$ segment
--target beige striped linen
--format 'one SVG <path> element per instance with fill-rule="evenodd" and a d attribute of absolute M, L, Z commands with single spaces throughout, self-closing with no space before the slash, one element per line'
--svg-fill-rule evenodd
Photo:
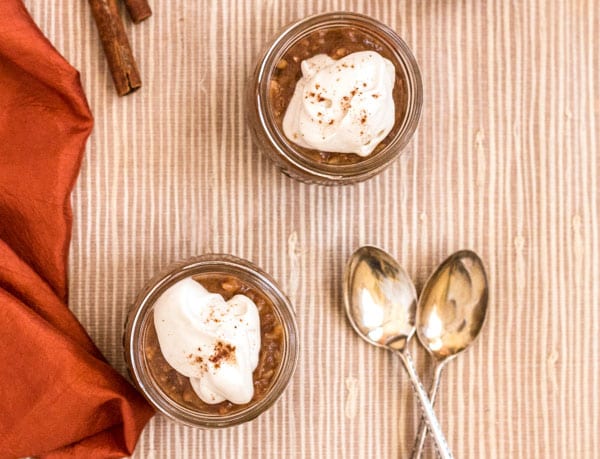
<path fill-rule="evenodd" d="M 600 300 L 600 208 L 598 147 L 600 94 L 600 3 L 596 0 L 424 1 L 240 1 L 177 0 L 152 2 L 153 18 L 135 27 L 127 18 L 127 28 L 143 79 L 143 89 L 125 98 L 116 97 L 87 1 L 26 0 L 28 10 L 55 46 L 79 70 L 96 122 L 73 199 L 75 220 L 70 259 L 70 305 L 111 363 L 125 375 L 120 336 L 128 307 L 146 280 L 173 261 L 206 252 L 226 252 L 252 260 L 276 277 L 295 305 L 301 332 L 301 358 L 292 385 L 270 411 L 251 423 L 227 430 L 201 431 L 176 425 L 157 415 L 144 430 L 134 458 L 395 458 L 409 453 L 416 428 L 417 412 L 407 378 L 392 356 L 359 340 L 343 316 L 340 281 L 346 259 L 359 244 L 376 244 L 396 255 L 421 288 L 429 272 L 451 252 L 463 248 L 474 248 L 486 262 L 491 282 L 490 317 L 477 345 L 447 367 L 436 410 L 457 458 L 595 458 L 600 454 Z M 281 26 L 310 13 L 348 9 L 376 17 L 397 30 L 417 55 L 423 77 L 425 98 L 419 130 L 402 158 L 380 176 L 356 186 L 332 188 L 304 185 L 281 175 L 252 144 L 244 118 L 243 91 L 259 50 Z M 413 347 L 424 379 L 430 365 L 414 340 Z"/>

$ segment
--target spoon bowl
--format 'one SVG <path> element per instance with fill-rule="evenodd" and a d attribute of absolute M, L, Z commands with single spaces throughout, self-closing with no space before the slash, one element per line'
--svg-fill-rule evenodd
<path fill-rule="evenodd" d="M 389 254 L 375 247 L 365 246 L 358 249 L 350 258 L 344 277 L 346 313 L 351 325 L 362 338 L 371 344 L 381 347 L 402 350 L 415 332 L 417 297 L 414 285 L 405 271 Z"/>
<path fill-rule="evenodd" d="M 418 304 L 417 323 L 417 332 L 420 342 L 432 356 L 438 360 L 453 358 L 472 344 L 481 330 L 486 318 L 488 298 L 488 286 L 486 273 L 481 260 L 475 252 L 464 250 L 453 254 L 442 263 L 430 277 L 423 290 Z"/>
<path fill-rule="evenodd" d="M 418 400 L 426 423 L 432 434 L 439 456 L 445 459 L 451 459 L 452 455 L 448 446 L 425 389 L 419 379 L 411 357 L 407 349 L 410 338 L 414 335 L 416 323 L 416 290 L 410 278 L 394 258 L 382 250 L 371 246 L 365 246 L 356 250 L 347 263 L 344 279 L 344 299 L 346 313 L 350 323 L 359 336 L 369 343 L 390 350 L 399 358 L 407 372 Z"/>

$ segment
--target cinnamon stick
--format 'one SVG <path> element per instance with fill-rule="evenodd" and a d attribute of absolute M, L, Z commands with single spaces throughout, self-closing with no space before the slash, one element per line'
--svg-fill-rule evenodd
<path fill-rule="evenodd" d="M 121 19 L 117 7 L 116 0 L 89 0 L 94 18 L 99 32 L 100 37 L 116 89 L 119 96 L 123 96 L 141 88 L 141 80 L 137 66 Z"/>
<path fill-rule="evenodd" d="M 144 20 L 148 18 L 152 15 L 152 11 L 149 4 L 147 0 L 125 0 L 125 3 L 129 12 L 131 18 L 133 22 L 137 24 Z"/>

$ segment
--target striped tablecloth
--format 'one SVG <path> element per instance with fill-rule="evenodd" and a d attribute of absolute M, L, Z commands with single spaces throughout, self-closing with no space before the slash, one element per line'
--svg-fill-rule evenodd
<path fill-rule="evenodd" d="M 61 53 L 79 69 L 96 121 L 73 200 L 75 221 L 70 260 L 70 305 L 109 360 L 122 374 L 126 372 L 120 344 L 127 307 L 147 279 L 171 262 L 205 252 L 227 252 L 256 262 L 278 280 L 295 304 L 301 332 L 301 359 L 291 387 L 270 411 L 249 424 L 221 431 L 201 431 L 175 425 L 157 415 L 146 428 L 134 456 L 141 458 L 368 458 L 396 458 L 410 452 L 418 416 L 407 378 L 392 355 L 363 343 L 353 332 L 343 316 L 340 281 L 346 259 L 359 244 L 376 244 L 396 255 L 421 288 L 428 274 L 451 251 L 474 248 L 487 264 L 491 286 L 490 320 L 476 345 L 446 369 L 437 410 L 457 458 L 594 458 L 600 452 L 600 210 L 598 137 L 600 129 L 600 4 L 595 0 L 350 1 L 178 0 L 152 2 L 154 17 L 135 27 L 127 18 L 127 30 L 141 70 L 143 89 L 125 98 L 116 97 L 87 1 L 25 0 L 35 20 Z M 280 27 L 295 19 L 326 10 L 350 10 L 367 13 L 394 27 L 413 49 L 422 70 L 425 98 L 420 126 L 408 150 L 388 171 L 365 183 L 340 189 L 305 185 L 281 175 L 252 144 L 244 118 L 243 90 L 260 48 Z M 413 346 L 424 378 L 430 366 L 415 340 Z"/>

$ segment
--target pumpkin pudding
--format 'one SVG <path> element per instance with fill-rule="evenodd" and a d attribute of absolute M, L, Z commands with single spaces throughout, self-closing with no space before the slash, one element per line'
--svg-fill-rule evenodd
<path fill-rule="evenodd" d="M 375 36 L 356 26 L 328 28 L 311 32 L 289 48 L 278 61 L 272 73 L 269 89 L 269 102 L 275 122 L 290 142 L 294 143 L 299 152 L 311 160 L 322 164 L 337 165 L 356 164 L 378 154 L 397 135 L 407 111 L 407 91 L 403 73 L 395 66 L 393 52 L 386 44 Z"/>
<path fill-rule="evenodd" d="M 144 351 L 150 373 L 164 394 L 178 404 L 190 409 L 210 414 L 227 415 L 246 408 L 266 397 L 281 367 L 285 339 L 283 326 L 270 300 L 255 287 L 231 275 L 219 274 L 203 274 L 183 279 L 175 284 L 158 298 L 154 307 L 154 320 L 147 328 Z"/>

